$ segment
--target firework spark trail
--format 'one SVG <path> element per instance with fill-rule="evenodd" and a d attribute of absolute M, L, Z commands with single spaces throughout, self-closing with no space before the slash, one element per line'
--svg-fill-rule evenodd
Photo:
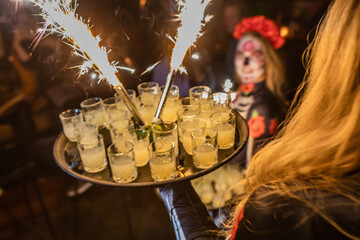
<path fill-rule="evenodd" d="M 170 64 L 170 71 L 167 77 L 164 89 L 162 94 L 154 117 L 153 122 L 157 123 L 161 122 L 160 116 L 168 94 L 170 90 L 172 84 L 178 71 L 184 71 L 182 67 L 182 62 L 188 49 L 194 44 L 197 38 L 201 36 L 201 31 L 205 24 L 212 18 L 209 16 L 204 16 L 205 9 L 211 0 L 178 0 L 178 6 L 179 10 L 178 19 L 180 22 L 180 26 L 178 29 L 178 33 L 176 39 L 175 37 L 176 42 L 172 54 Z"/>
<path fill-rule="evenodd" d="M 179 69 L 182 63 L 184 57 L 189 47 L 193 45 L 197 39 L 197 38 L 201 36 L 201 31 L 207 21 L 208 21 L 212 18 L 209 16 L 204 16 L 204 12 L 206 7 L 211 0 L 179 0 L 178 5 L 180 12 L 178 18 L 180 21 L 180 26 L 178 29 L 178 34 L 176 38 L 176 43 L 172 53 L 171 61 L 170 65 L 172 69 Z"/>
<path fill-rule="evenodd" d="M 107 54 L 110 52 L 104 47 L 100 47 L 99 43 L 101 40 L 99 36 L 94 37 L 91 31 L 91 27 L 75 14 L 77 3 L 76 5 L 76 0 L 73 5 L 71 0 L 29 0 L 42 9 L 42 16 L 45 20 L 48 27 L 40 29 L 38 38 L 41 38 L 45 31 L 53 33 L 57 33 L 61 35 L 63 39 L 67 40 L 68 44 L 73 47 L 75 54 L 81 57 L 85 60 L 84 64 L 80 67 L 81 73 L 85 73 L 92 65 L 100 74 L 100 79 L 106 79 L 111 85 L 115 86 L 122 85 L 117 78 L 116 73 L 119 69 L 124 69 L 134 73 L 134 70 L 126 67 L 117 66 L 117 62 L 109 63 Z"/>
<path fill-rule="evenodd" d="M 109 63 L 107 54 L 109 53 L 105 47 L 100 47 L 99 43 L 101 40 L 99 36 L 94 37 L 91 31 L 91 27 L 80 18 L 79 18 L 75 12 L 77 6 L 76 1 L 72 2 L 72 0 L 29 0 L 42 9 L 42 16 L 45 20 L 48 28 L 44 28 L 39 31 L 40 36 L 45 31 L 52 33 L 58 33 L 66 40 L 67 44 L 73 47 L 75 54 L 83 58 L 86 61 L 80 67 L 80 73 L 84 73 L 88 71 L 91 66 L 99 72 L 100 79 L 106 79 L 109 84 L 113 85 L 116 90 L 120 95 L 137 122 L 141 126 L 145 126 L 146 123 L 141 116 L 134 103 L 132 102 L 123 85 L 117 78 L 116 73 L 119 69 L 125 69 L 132 72 L 134 71 L 133 69 L 117 66 L 117 62 Z"/>

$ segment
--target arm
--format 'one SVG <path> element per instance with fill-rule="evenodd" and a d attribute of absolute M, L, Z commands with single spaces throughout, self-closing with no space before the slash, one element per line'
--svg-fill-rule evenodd
<path fill-rule="evenodd" d="M 217 228 L 208 213 L 206 208 L 192 187 L 190 181 L 187 181 L 160 188 L 160 192 L 169 215 L 172 222 L 177 239 L 195 240 L 217 239 L 221 239 L 216 232 Z"/>

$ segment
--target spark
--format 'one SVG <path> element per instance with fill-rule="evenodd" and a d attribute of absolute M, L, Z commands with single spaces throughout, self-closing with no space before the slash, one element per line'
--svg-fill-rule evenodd
<path fill-rule="evenodd" d="M 148 67 L 145 71 L 140 74 L 140 76 L 142 76 L 147 73 L 153 70 L 157 64 L 158 65 L 161 61 L 161 60 L 152 65 Z"/>
<path fill-rule="evenodd" d="M 233 84 L 231 80 L 232 79 L 226 79 L 224 82 L 224 91 L 226 92 L 230 92 L 230 90 L 233 86 Z"/>
<path fill-rule="evenodd" d="M 200 55 L 197 53 L 193 53 L 191 57 L 193 58 L 191 59 L 198 60 L 200 59 Z"/>
<path fill-rule="evenodd" d="M 211 0 L 178 0 L 178 4 L 179 14 L 178 13 L 179 26 L 175 40 L 176 42 L 171 55 L 170 66 L 170 70 L 166 80 L 165 86 L 155 113 L 154 122 L 161 122 L 160 116 L 168 94 L 177 72 L 186 72 L 182 65 L 183 60 L 188 50 L 202 34 L 201 30 L 202 30 L 205 25 L 211 18 L 210 16 L 204 16 L 204 12 L 206 7 Z"/>
<path fill-rule="evenodd" d="M 44 37 L 45 31 L 49 34 L 58 33 L 66 43 L 72 47 L 75 55 L 82 57 L 85 63 L 80 66 L 80 74 L 87 73 L 92 66 L 99 74 L 99 79 L 107 79 L 108 83 L 114 86 L 122 85 L 117 78 L 116 74 L 119 69 L 130 71 L 132 74 L 135 70 L 134 69 L 118 66 L 118 62 L 113 61 L 111 64 L 108 59 L 108 52 L 105 47 L 100 46 L 101 39 L 100 36 L 94 36 L 91 31 L 91 26 L 89 26 L 89 20 L 86 22 L 76 14 L 77 3 L 76 0 L 29 0 L 41 9 L 43 18 L 45 19 L 44 27 L 38 30 L 38 34 L 34 41 L 36 46 L 40 40 L 40 39 Z"/>
<path fill-rule="evenodd" d="M 211 18 L 211 16 L 204 16 L 204 12 L 206 7 L 211 0 L 179 0 L 178 5 L 179 11 L 178 18 L 180 22 L 180 26 L 178 29 L 178 34 L 176 38 L 176 43 L 173 50 L 170 65 L 172 69 L 179 69 L 182 63 L 184 57 L 189 47 L 193 45 L 197 38 L 203 35 L 201 31 L 205 25 Z"/>

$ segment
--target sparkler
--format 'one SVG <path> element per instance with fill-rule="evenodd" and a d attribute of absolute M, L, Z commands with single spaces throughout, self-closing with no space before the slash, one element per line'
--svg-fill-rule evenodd
<path fill-rule="evenodd" d="M 170 71 L 167 77 L 165 86 L 160 99 L 159 104 L 157 108 L 153 122 L 161 123 L 160 116 L 168 94 L 177 72 L 181 70 L 182 61 L 189 47 L 192 46 L 196 39 L 202 35 L 201 31 L 204 26 L 211 18 L 210 16 L 204 16 L 204 12 L 206 7 L 211 0 L 178 0 L 178 5 L 180 13 L 178 15 L 180 22 L 180 26 L 178 29 L 178 35 L 176 39 L 176 43 L 172 53 L 170 65 Z"/>
<path fill-rule="evenodd" d="M 42 38 L 45 32 L 52 33 L 59 33 L 65 41 L 74 49 L 74 53 L 84 59 L 85 61 L 80 68 L 81 69 L 80 73 L 85 73 L 92 67 L 99 72 L 100 80 L 106 79 L 109 84 L 113 85 L 116 90 L 124 100 L 127 106 L 139 124 L 145 126 L 146 124 L 125 90 L 123 85 L 116 76 L 117 71 L 120 69 L 124 69 L 133 72 L 133 69 L 118 66 L 116 61 L 110 63 L 107 56 L 108 52 L 105 47 L 100 47 L 100 42 L 101 40 L 99 36 L 94 37 L 91 31 L 91 27 L 76 14 L 76 9 L 77 5 L 76 0 L 51 0 L 29 0 L 32 2 L 42 10 L 42 17 L 45 19 L 44 28 L 40 29 L 35 44 Z"/>

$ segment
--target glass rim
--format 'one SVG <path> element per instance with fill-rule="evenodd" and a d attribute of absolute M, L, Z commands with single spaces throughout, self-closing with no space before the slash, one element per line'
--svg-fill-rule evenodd
<path fill-rule="evenodd" d="M 177 124 L 175 122 L 169 121 L 162 121 L 162 123 L 158 123 L 152 124 L 152 128 L 153 132 L 160 133 L 170 133 L 176 130 L 177 130 Z M 168 130 L 158 130 L 153 127 L 157 126 L 162 124 L 170 124 L 175 126 L 172 129 Z"/>
<path fill-rule="evenodd" d="M 171 96 L 175 97 L 176 95 L 176 97 L 179 96 L 180 92 L 179 94 L 179 87 L 176 85 L 172 85 L 170 88 L 170 90 L 168 96 L 168 97 Z M 163 92 L 163 90 L 165 87 L 165 85 L 163 85 L 159 87 L 160 92 Z"/>
<path fill-rule="evenodd" d="M 109 127 L 110 129 L 114 129 L 113 124 L 116 122 L 124 121 L 124 119 L 118 119 L 114 120 L 109 123 Z M 128 126 L 121 128 L 119 129 L 122 129 L 129 128 L 134 126 L 134 123 L 130 121 L 128 122 Z"/>
<path fill-rule="evenodd" d="M 120 104 L 119 103 L 115 101 L 115 97 L 109 97 L 107 98 L 102 100 L 102 104 L 105 105 L 109 106 L 114 105 Z M 108 101 L 112 101 L 111 103 L 107 103 Z"/>
<path fill-rule="evenodd" d="M 224 122 L 228 121 L 232 120 L 231 121 L 235 119 L 235 114 L 231 112 L 227 111 L 217 111 L 219 112 L 215 112 L 210 115 L 210 119 L 217 122 Z M 214 119 L 213 116 L 217 115 L 215 114 L 228 114 L 229 117 L 225 120 L 218 119 Z"/>
<path fill-rule="evenodd" d="M 159 84 L 156 82 L 144 82 L 140 84 L 137 87 L 138 90 L 145 90 L 158 89 L 159 91 Z M 147 85 L 151 85 L 152 86 L 143 87 Z"/>
<path fill-rule="evenodd" d="M 128 145 L 131 147 L 125 152 L 120 152 L 114 153 L 112 149 L 116 147 L 116 144 L 122 142 L 120 141 L 115 141 L 117 142 L 113 142 L 106 150 L 108 155 L 115 156 L 123 156 L 128 154 L 132 152 L 133 152 L 134 148 L 134 144 L 132 142 L 128 141 L 124 141 L 125 146 Z M 134 161 L 136 160 L 134 159 L 133 159 Z"/>
<path fill-rule="evenodd" d="M 199 131 L 202 130 L 208 130 L 214 133 L 216 135 L 212 136 L 208 136 L 212 139 L 215 139 L 216 141 L 218 134 L 218 132 L 212 128 L 208 128 L 202 127 L 203 128 L 198 128 L 193 130 L 191 133 L 191 137 L 197 140 L 211 140 L 208 138 L 205 137 L 207 136 L 203 137 L 198 137 L 194 135 L 194 133 Z"/>
<path fill-rule="evenodd" d="M 201 86 L 195 86 L 189 89 L 189 92 L 192 92 L 196 89 L 201 89 L 201 88 L 209 90 L 209 93 L 211 93 L 211 88 L 207 86 L 203 85 L 199 85 Z"/>
<path fill-rule="evenodd" d="M 155 152 L 161 154 L 165 154 L 169 152 L 174 151 L 174 155 L 175 153 L 175 145 L 174 141 L 171 141 L 171 145 L 170 149 L 167 149 L 169 150 L 159 152 L 157 151 L 156 150 L 155 146 L 157 142 L 155 141 L 151 141 L 153 142 L 149 143 L 147 147 L 151 152 Z"/>
<path fill-rule="evenodd" d="M 178 109 L 177 116 L 178 118 L 182 118 L 186 119 L 193 118 L 197 117 L 201 112 L 199 109 L 187 108 L 183 108 L 179 110 Z M 197 113 L 195 114 L 183 116 L 182 114 L 179 113 L 182 111 L 194 111 Z"/>
<path fill-rule="evenodd" d="M 69 109 L 64 111 L 59 114 L 59 118 L 62 119 L 69 119 L 77 116 L 82 114 L 82 110 L 77 108 L 73 108 L 75 109 Z M 71 114 L 69 113 L 74 113 L 74 115 L 68 116 L 65 115 L 67 114 Z"/>
<path fill-rule="evenodd" d="M 95 98 L 90 98 L 83 100 L 80 104 L 81 107 L 84 108 L 88 107 L 92 107 L 99 104 L 101 105 L 102 103 L 102 98 L 98 97 L 93 97 Z M 87 103 L 91 101 L 96 101 L 96 102 L 89 104 Z"/>
<path fill-rule="evenodd" d="M 79 147 L 86 146 L 92 145 L 90 146 L 94 147 L 96 146 L 100 143 L 98 142 L 103 142 L 101 143 L 104 144 L 103 137 L 101 134 L 97 134 L 98 141 L 97 140 L 96 144 L 92 143 L 82 143 L 79 141 L 77 141 L 77 144 Z"/>

